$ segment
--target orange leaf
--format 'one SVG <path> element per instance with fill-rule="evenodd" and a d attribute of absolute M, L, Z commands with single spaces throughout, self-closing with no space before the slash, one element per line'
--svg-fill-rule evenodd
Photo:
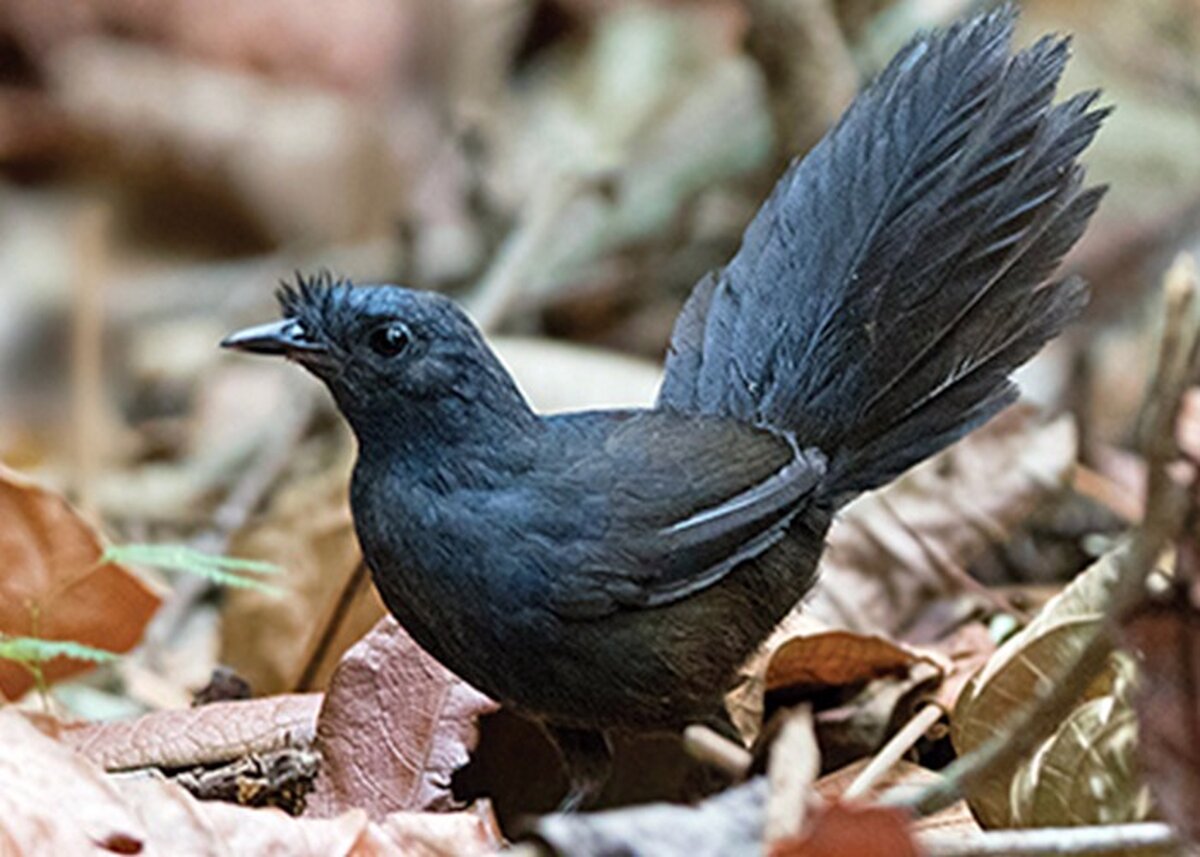
<path fill-rule="evenodd" d="M 806 831 L 799 836 L 775 842 L 770 849 L 770 857 L 876 857 L 883 854 L 892 857 L 920 857 L 921 853 L 910 830 L 911 818 L 906 812 L 899 808 L 865 804 L 833 803 L 814 811 Z"/>
<path fill-rule="evenodd" d="M 70 640 L 114 652 L 127 652 L 139 642 L 145 626 L 161 601 L 132 571 L 115 564 L 98 565 L 103 549 L 98 533 L 76 513 L 62 497 L 0 465 L 0 633 L 54 640 Z M 0 661 L 0 694 L 13 700 L 32 687 L 32 678 L 21 665 Z M 59 658 L 42 666 L 47 680 L 54 681 L 92 668 L 89 663 Z"/>
<path fill-rule="evenodd" d="M 766 689 L 770 691 L 787 688 L 799 691 L 848 686 L 891 675 L 904 675 L 914 663 L 926 659 L 879 636 L 867 636 L 845 631 L 831 631 L 791 639 L 778 648 L 771 657 L 766 676 Z"/>

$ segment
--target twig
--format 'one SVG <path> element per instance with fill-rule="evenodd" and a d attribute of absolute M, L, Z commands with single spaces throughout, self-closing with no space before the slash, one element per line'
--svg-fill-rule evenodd
<path fill-rule="evenodd" d="M 505 240 L 487 272 L 483 276 L 468 304 L 469 312 L 483 330 L 491 332 L 498 328 L 520 297 L 523 290 L 536 275 L 546 254 L 547 246 L 555 237 L 565 211 L 579 195 L 585 184 L 584 178 L 574 174 L 558 173 L 550 176 L 527 203 L 522 222 Z"/>
<path fill-rule="evenodd" d="M 837 118 L 856 93 L 858 86 L 857 68 L 840 27 L 837 16 L 829 0 L 749 0 L 750 24 L 748 47 L 760 67 L 767 82 L 770 104 L 781 154 L 785 159 L 808 150 Z"/>
<path fill-rule="evenodd" d="M 1184 518 L 1184 491 L 1169 475 L 1168 467 L 1178 457 L 1175 429 L 1184 392 L 1194 375 L 1200 331 L 1194 311 L 1196 285 L 1193 265 L 1182 256 L 1170 269 L 1165 280 L 1166 320 L 1159 360 L 1143 409 L 1142 435 L 1147 463 L 1147 502 L 1144 523 L 1127 543 L 1113 552 L 1112 561 L 1118 564 L 1118 576 L 1106 614 L 1110 620 L 1121 617 L 1144 598 L 1145 584 L 1163 550 L 1177 534 Z M 1099 628 L 1074 662 L 1066 666 L 1055 681 L 1041 683 L 1031 704 L 1009 719 L 996 737 L 945 768 L 943 780 L 911 797 L 892 789 L 883 801 L 907 806 L 924 816 L 946 808 L 1000 771 L 1030 753 L 1059 723 L 1104 668 L 1113 646 L 1107 628 Z"/>
<path fill-rule="evenodd" d="M 95 487 L 103 453 L 105 420 L 103 400 L 102 353 L 104 317 L 102 292 L 106 275 L 108 210 L 100 203 L 92 203 L 79 213 L 76 224 L 75 260 L 71 346 L 71 386 L 75 501 L 89 518 L 96 515 Z"/>
<path fill-rule="evenodd" d="M 751 768 L 753 757 L 746 749 L 708 727 L 700 724 L 693 724 L 685 728 L 683 735 L 683 745 L 686 752 L 697 760 L 727 774 L 734 780 L 743 779 Z"/>
<path fill-rule="evenodd" d="M 933 831 L 921 835 L 919 840 L 923 851 L 929 857 L 990 857 L 997 854 L 1006 857 L 1041 857 L 1045 855 L 1075 855 L 1175 853 L 1180 843 L 1178 837 L 1169 825 L 1159 822 L 1145 822 L 1101 826 L 985 831 L 964 834 Z"/>
<path fill-rule="evenodd" d="M 938 705 L 931 703 L 926 705 L 903 727 L 892 737 L 861 772 L 844 792 L 842 797 L 848 800 L 862 797 L 872 789 L 876 784 L 942 716 L 944 710 Z"/>
<path fill-rule="evenodd" d="M 224 501 L 214 512 L 212 526 L 191 541 L 190 547 L 207 553 L 222 554 L 226 552 L 233 537 L 255 511 L 291 461 L 294 450 L 307 430 L 315 410 L 315 397 L 309 390 L 297 387 L 297 394 L 286 409 L 284 417 L 263 434 L 258 445 L 260 452 L 229 491 Z M 168 641 L 175 637 L 194 604 L 212 590 L 214 584 L 206 578 L 188 575 L 179 579 L 170 597 L 152 621 L 145 635 L 144 648 L 153 664 Z"/>
<path fill-rule="evenodd" d="M 768 765 L 768 791 L 764 832 L 765 842 L 770 843 L 799 835 L 803 827 L 814 783 L 820 772 L 820 753 L 816 738 L 811 707 L 804 705 L 790 713 L 772 747 Z"/>
<path fill-rule="evenodd" d="M 360 560 L 342 588 L 337 601 L 322 629 L 319 639 L 306 661 L 295 684 L 295 691 L 303 692 L 313 689 L 317 672 L 324 661 L 354 602 L 367 579 L 367 567 L 364 560 Z"/>

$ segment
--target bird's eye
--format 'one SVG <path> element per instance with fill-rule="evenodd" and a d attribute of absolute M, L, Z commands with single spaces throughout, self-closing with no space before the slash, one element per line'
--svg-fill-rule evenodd
<path fill-rule="evenodd" d="M 369 340 L 370 347 L 378 354 L 385 357 L 393 357 L 401 353 L 408 347 L 411 338 L 408 329 L 402 324 L 397 321 L 380 326 L 371 332 Z"/>

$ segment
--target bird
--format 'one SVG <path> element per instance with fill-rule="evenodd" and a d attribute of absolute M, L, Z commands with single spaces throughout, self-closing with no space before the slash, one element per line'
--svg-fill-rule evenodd
<path fill-rule="evenodd" d="M 658 396 L 652 407 L 545 415 L 534 411 L 465 311 L 448 296 L 391 285 L 357 285 L 330 275 L 303 277 L 279 290 L 281 318 L 226 337 L 224 347 L 289 358 L 324 382 L 358 442 L 350 492 L 355 531 L 385 606 L 421 646 L 476 689 L 539 723 L 559 749 L 569 785 L 562 809 L 591 806 L 609 775 L 613 735 L 678 730 L 696 722 L 730 733 L 722 701 L 740 666 L 812 587 L 828 530 L 839 508 L 952 444 L 1018 398 L 1011 374 L 1083 311 L 1089 295 L 1085 281 L 1055 272 L 1096 211 L 1106 188 L 1087 185 L 1079 158 L 1109 113 L 1092 90 L 1055 102 L 1056 88 L 1069 56 L 1068 39 L 1050 35 L 1017 52 L 1010 47 L 1016 12 L 1009 6 L 913 37 L 806 156 L 792 161 L 747 228 L 733 258 L 697 282 L 673 328 Z"/>

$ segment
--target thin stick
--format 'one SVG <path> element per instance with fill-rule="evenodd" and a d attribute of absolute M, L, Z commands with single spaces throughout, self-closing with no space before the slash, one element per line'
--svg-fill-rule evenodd
<path fill-rule="evenodd" d="M 102 350 L 104 317 L 102 292 L 106 275 L 107 253 L 106 245 L 108 212 L 99 202 L 89 205 L 77 216 L 76 229 L 71 342 L 71 390 L 75 501 L 86 516 L 94 518 L 96 514 L 95 487 L 102 462 L 106 421 L 103 402 Z"/>
<path fill-rule="evenodd" d="M 984 831 L 963 834 L 934 831 L 920 835 L 921 850 L 929 857 L 990 857 L 997 854 L 1006 857 L 1041 857 L 1045 855 L 1092 855 L 1138 853 L 1176 853 L 1180 843 L 1177 835 L 1169 825 L 1159 822 L 1145 822 L 1101 826 Z"/>
<path fill-rule="evenodd" d="M 207 553 L 222 554 L 226 552 L 232 539 L 258 507 L 292 460 L 295 448 L 303 437 L 315 413 L 315 396 L 306 388 L 296 387 L 297 394 L 274 426 L 263 434 L 257 447 L 261 451 L 231 488 L 222 503 L 214 513 L 212 526 L 194 538 L 188 546 Z M 189 575 L 179 580 L 168 599 L 148 627 L 143 644 L 152 665 L 156 664 L 168 641 L 176 636 L 190 612 L 193 605 L 213 589 L 214 584 L 205 578 Z"/>
<path fill-rule="evenodd" d="M 744 778 L 750 769 L 753 759 L 749 751 L 710 728 L 700 724 L 693 724 L 685 728 L 683 735 L 683 745 L 686 752 L 697 760 L 729 775 L 732 779 L 739 780 Z"/>
<path fill-rule="evenodd" d="M 1196 284 L 1193 264 L 1183 257 L 1173 265 L 1165 280 L 1166 320 L 1159 360 L 1143 410 L 1143 441 L 1147 463 L 1147 501 L 1144 522 L 1129 542 L 1111 553 L 1119 572 L 1106 614 L 1111 621 L 1125 614 L 1145 597 L 1145 584 L 1165 548 L 1176 537 L 1183 522 L 1185 490 L 1172 479 L 1167 468 L 1179 456 L 1174 434 L 1183 395 L 1194 376 L 1200 329 L 1194 311 Z M 1066 666 L 1054 681 L 1040 683 L 1032 703 L 1009 718 L 997 736 L 944 769 L 944 778 L 912 797 L 894 789 L 884 796 L 884 802 L 903 805 L 924 816 L 948 807 L 1005 768 L 1022 759 L 1044 740 L 1058 725 L 1106 665 L 1113 646 L 1107 628 L 1099 628 L 1074 662 Z"/>
<path fill-rule="evenodd" d="M 558 174 L 550 177 L 527 204 L 522 222 L 505 240 L 492 264 L 481 280 L 469 302 L 469 312 L 483 330 L 493 331 L 500 326 L 536 273 L 545 255 L 547 246 L 559 233 L 563 214 L 584 188 L 585 181 L 577 175 Z"/>
<path fill-rule="evenodd" d="M 360 560 L 344 585 L 313 649 L 306 661 L 295 684 L 295 691 L 304 692 L 313 689 L 317 671 L 323 663 L 355 600 L 367 580 L 367 567 L 364 560 Z"/>
<path fill-rule="evenodd" d="M 938 705 L 929 702 L 892 737 L 861 772 L 844 792 L 842 798 L 848 800 L 862 797 L 870 791 L 929 729 L 940 720 L 944 710 Z"/>
<path fill-rule="evenodd" d="M 815 733 L 814 718 L 810 707 L 804 704 L 789 714 L 772 746 L 768 764 L 769 790 L 766 803 L 766 818 L 764 828 L 765 842 L 772 843 L 799 835 L 803 829 L 814 784 L 820 772 L 820 753 Z"/>

